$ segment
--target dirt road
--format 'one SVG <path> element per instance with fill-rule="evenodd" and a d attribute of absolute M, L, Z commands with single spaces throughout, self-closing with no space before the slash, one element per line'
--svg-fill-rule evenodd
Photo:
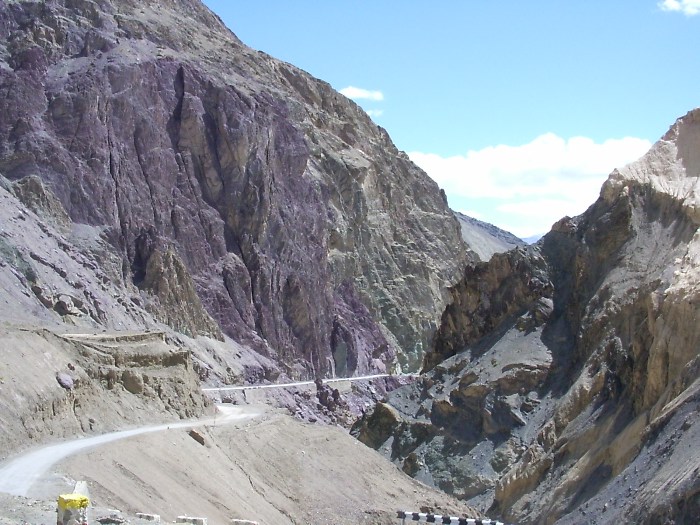
<path fill-rule="evenodd" d="M 55 464 L 69 456 L 97 446 L 137 435 L 173 429 L 188 428 L 205 425 L 221 425 L 234 421 L 255 417 L 257 413 L 245 408 L 221 405 L 216 408 L 219 412 L 218 417 L 199 420 L 181 421 L 114 432 L 87 438 L 80 438 L 60 443 L 44 446 L 35 450 L 27 452 L 5 463 L 0 466 L 0 492 L 18 496 L 29 496 L 33 485 L 41 480 L 42 476 Z"/>

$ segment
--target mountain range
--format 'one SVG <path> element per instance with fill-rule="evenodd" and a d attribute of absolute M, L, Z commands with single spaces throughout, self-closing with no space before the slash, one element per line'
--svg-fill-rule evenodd
<path fill-rule="evenodd" d="M 247 47 L 198 0 L 13 0 L 0 3 L 0 308 L 3 367 L 0 371 L 0 451 L 4 458 L 45 442 L 153 422 L 202 417 L 214 409 L 200 388 L 389 373 L 393 377 L 335 392 L 318 382 L 314 390 L 273 394 L 263 400 L 287 411 L 255 422 L 249 436 L 212 430 L 203 439 L 209 453 L 187 464 L 193 511 L 201 507 L 219 520 L 231 519 L 237 504 L 253 514 L 253 502 L 265 508 L 264 523 L 385 523 L 393 517 L 392 501 L 433 511 L 479 514 L 519 523 L 694 522 L 700 516 L 698 430 L 697 244 L 700 111 L 690 111 L 640 160 L 613 172 L 590 208 L 580 217 L 564 218 L 534 245 L 449 209 L 444 193 L 356 104 L 306 72 Z M 89 461 L 64 467 L 90 479 L 98 501 L 136 511 L 133 501 L 174 517 L 184 474 L 166 459 L 178 449 L 196 458 L 191 438 L 142 442 L 163 455 L 144 472 L 148 451 L 123 445 L 138 461 L 128 462 L 116 447 Z M 219 498 L 197 490 L 213 472 L 225 485 L 230 470 L 236 485 Z M 358 442 L 333 426 L 352 427 Z M 364 464 L 383 474 L 370 476 L 359 470 Z M 333 484 L 342 468 L 343 487 Z M 264 461 L 240 461 L 259 454 Z"/>

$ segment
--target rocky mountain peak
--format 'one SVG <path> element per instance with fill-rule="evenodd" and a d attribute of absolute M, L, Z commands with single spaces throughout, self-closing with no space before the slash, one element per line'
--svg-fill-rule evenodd
<path fill-rule="evenodd" d="M 700 204 L 698 200 L 700 169 L 700 153 L 697 148 L 700 137 L 700 107 L 679 118 L 664 136 L 640 159 L 614 171 L 601 189 L 601 195 L 608 203 L 613 200 L 630 185 L 648 186 L 656 192 L 667 195 L 682 203 L 684 209 L 695 222 L 700 223 Z"/>

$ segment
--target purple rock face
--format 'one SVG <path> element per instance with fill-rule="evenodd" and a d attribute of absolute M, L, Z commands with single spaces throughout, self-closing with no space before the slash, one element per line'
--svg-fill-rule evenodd
<path fill-rule="evenodd" d="M 211 320 L 228 336 L 277 361 L 292 376 L 317 376 L 383 369 L 397 362 L 417 367 L 436 327 L 445 299 L 444 288 L 454 281 L 465 258 L 458 227 L 436 185 L 406 159 L 357 106 L 307 74 L 244 47 L 202 4 L 183 0 L 179 2 L 99 2 L 3 3 L 0 13 L 0 172 L 12 180 L 38 175 L 60 201 L 72 221 L 101 227 L 123 264 L 123 279 L 160 298 L 154 310 L 172 309 L 188 301 L 196 305 L 181 312 L 155 311 L 157 317 L 186 332 L 217 335 Z"/>

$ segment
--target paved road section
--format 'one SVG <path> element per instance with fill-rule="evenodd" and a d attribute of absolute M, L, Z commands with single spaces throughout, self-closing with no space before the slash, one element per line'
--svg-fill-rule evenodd
<path fill-rule="evenodd" d="M 32 485 L 40 480 L 53 465 L 69 456 L 103 444 L 141 434 L 162 431 L 170 429 L 189 428 L 205 425 L 220 425 L 230 422 L 255 417 L 257 413 L 228 405 L 230 406 L 218 406 L 219 413 L 223 413 L 223 417 L 219 416 L 202 420 L 181 421 L 114 432 L 92 437 L 76 439 L 60 443 L 45 446 L 25 453 L 0 465 L 0 492 L 18 496 L 27 496 Z"/>

